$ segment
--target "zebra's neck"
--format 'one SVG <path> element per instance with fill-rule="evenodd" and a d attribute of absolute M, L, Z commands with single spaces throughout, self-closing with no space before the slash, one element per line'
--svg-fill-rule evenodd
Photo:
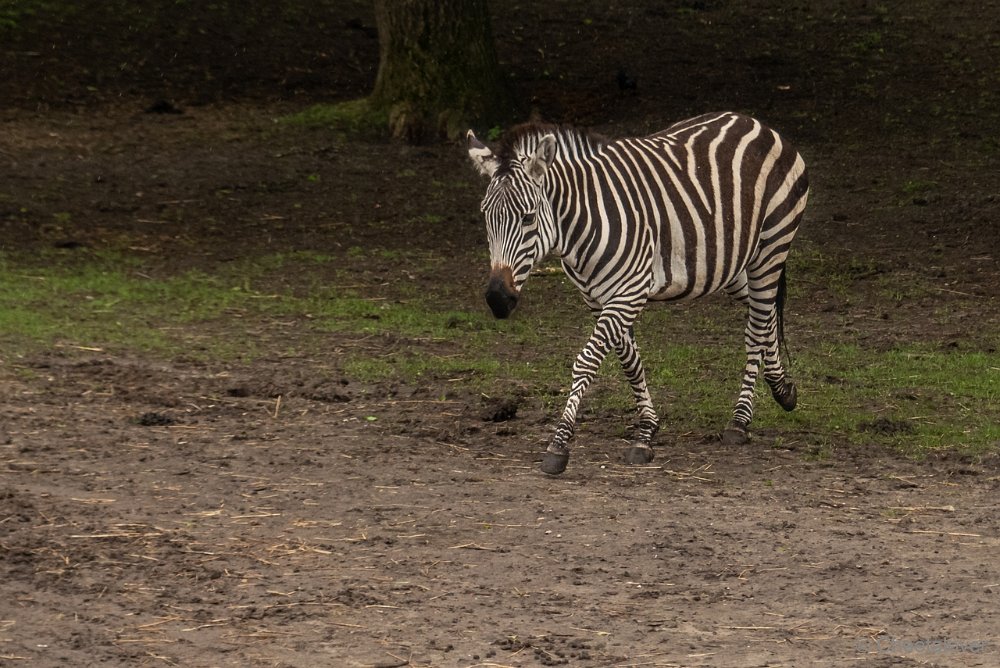
<path fill-rule="evenodd" d="M 554 160 L 544 179 L 542 211 L 539 217 L 539 234 L 537 238 L 536 256 L 538 260 L 554 251 L 565 260 L 572 251 L 568 241 L 581 236 L 572 229 L 582 222 L 578 212 L 571 214 L 566 205 L 572 197 L 569 174 L 600 153 L 608 141 L 602 136 L 572 127 L 542 124 L 526 124 L 509 130 L 499 149 L 501 170 L 508 168 L 512 161 L 534 155 L 542 138 L 552 134 L 556 139 L 556 152 Z"/>
<path fill-rule="evenodd" d="M 590 225 L 589 217 L 583 214 L 583 208 L 579 206 L 579 193 L 574 192 L 574 175 L 589 171 L 585 165 L 601 154 L 608 141 L 603 137 L 573 128 L 558 127 L 552 133 L 556 136 L 557 148 L 555 160 L 546 177 L 543 189 L 551 213 L 549 217 L 552 223 L 550 250 L 556 252 L 567 266 L 577 265 L 576 242 L 591 236 L 583 230 Z"/>

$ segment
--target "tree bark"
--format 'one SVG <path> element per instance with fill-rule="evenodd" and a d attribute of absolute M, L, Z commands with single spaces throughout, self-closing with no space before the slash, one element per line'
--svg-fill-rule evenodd
<path fill-rule="evenodd" d="M 375 0 L 375 12 L 380 44 L 380 64 L 374 89 L 369 101 L 373 109 L 387 114 L 392 135 L 415 143 L 439 136 L 457 137 L 469 124 L 498 122 L 513 116 L 511 97 L 498 67 L 486 0 Z"/>

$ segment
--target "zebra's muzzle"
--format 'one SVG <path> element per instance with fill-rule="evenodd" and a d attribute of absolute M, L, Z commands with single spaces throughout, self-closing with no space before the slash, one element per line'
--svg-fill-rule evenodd
<path fill-rule="evenodd" d="M 486 300 L 494 316 L 499 319 L 503 319 L 509 316 L 516 306 L 519 297 L 513 286 L 513 277 L 510 268 L 502 268 L 491 271 L 489 283 L 485 295 Z"/>

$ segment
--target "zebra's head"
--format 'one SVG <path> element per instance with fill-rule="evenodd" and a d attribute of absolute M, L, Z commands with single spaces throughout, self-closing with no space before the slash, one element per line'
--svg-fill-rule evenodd
<path fill-rule="evenodd" d="M 503 150 L 498 157 L 470 131 L 467 135 L 469 156 L 480 173 L 491 178 L 481 206 L 485 219 L 491 259 L 490 276 L 485 298 L 495 318 L 506 318 L 516 307 L 520 291 L 532 268 L 551 248 L 553 235 L 545 232 L 553 227 L 551 203 L 542 195 L 545 176 L 556 155 L 556 139 L 553 134 L 535 135 L 532 142 L 521 141 L 508 155 Z"/>

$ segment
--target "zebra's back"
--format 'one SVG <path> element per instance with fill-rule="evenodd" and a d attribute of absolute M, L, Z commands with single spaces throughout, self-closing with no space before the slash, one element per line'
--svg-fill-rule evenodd
<path fill-rule="evenodd" d="M 651 136 L 610 142 L 604 152 L 615 161 L 630 166 L 632 182 L 644 184 L 636 189 L 637 214 L 651 225 L 653 238 L 651 299 L 674 300 L 695 298 L 718 290 L 737 281 L 747 268 L 762 265 L 773 255 L 786 252 L 806 200 L 808 185 L 804 162 L 795 149 L 772 130 L 753 118 L 729 112 L 704 115 L 683 121 Z"/>

